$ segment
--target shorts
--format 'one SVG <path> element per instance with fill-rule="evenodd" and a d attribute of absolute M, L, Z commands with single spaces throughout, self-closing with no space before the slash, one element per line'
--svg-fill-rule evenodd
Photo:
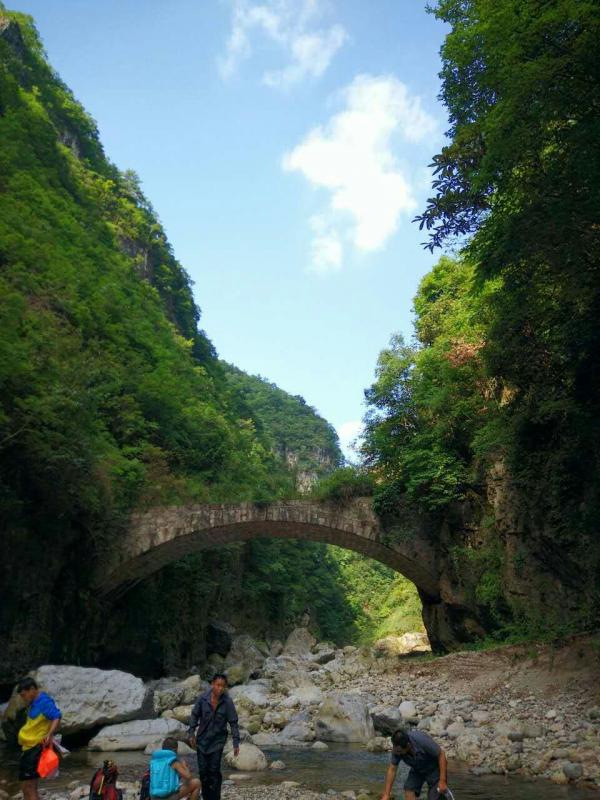
<path fill-rule="evenodd" d="M 42 743 L 35 746 L 24 751 L 21 756 L 19 764 L 19 781 L 32 780 L 36 780 L 40 777 L 37 771 L 39 761 L 42 750 Z"/>
<path fill-rule="evenodd" d="M 429 788 L 428 793 L 428 800 L 436 800 L 439 796 L 437 789 L 439 781 L 439 772 L 437 771 L 425 775 L 411 768 L 404 784 L 404 789 L 412 791 L 419 797 L 424 783 L 426 782 Z"/>

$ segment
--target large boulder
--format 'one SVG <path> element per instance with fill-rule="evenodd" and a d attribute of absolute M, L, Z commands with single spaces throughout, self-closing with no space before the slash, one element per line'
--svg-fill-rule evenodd
<path fill-rule="evenodd" d="M 179 684 L 183 690 L 182 705 L 192 705 L 197 699 L 197 698 L 209 688 L 209 684 L 201 679 L 200 675 L 191 675 Z"/>
<path fill-rule="evenodd" d="M 414 702 L 410 700 L 406 700 L 401 702 L 399 708 L 399 712 L 403 720 L 412 720 L 416 718 L 416 707 Z"/>
<path fill-rule="evenodd" d="M 182 705 L 175 708 L 171 710 L 170 714 L 164 716 L 168 718 L 172 718 L 186 725 L 190 722 L 193 705 Z"/>
<path fill-rule="evenodd" d="M 128 673 L 117 670 L 104 670 L 74 666 L 63 666 L 47 665 L 39 668 L 32 675 L 42 689 L 46 691 L 54 698 L 62 713 L 61 731 L 67 734 L 110 723 L 116 723 L 152 714 L 151 697 L 142 680 Z"/>
<path fill-rule="evenodd" d="M 287 708 L 302 707 L 314 705 L 318 705 L 323 699 L 323 693 L 321 689 L 313 684 L 307 683 L 306 685 L 300 686 L 293 690 L 287 698 L 282 703 L 282 707 Z"/>
<path fill-rule="evenodd" d="M 245 685 L 238 685 L 232 688 L 229 693 L 234 702 L 241 707 L 245 707 L 252 711 L 255 708 L 266 708 L 271 704 L 268 695 L 270 687 L 270 681 L 264 680 L 257 680 Z"/>
<path fill-rule="evenodd" d="M 365 743 L 376 735 L 366 702 L 361 697 L 341 692 L 332 692 L 326 698 L 318 709 L 315 720 L 315 730 L 318 738 L 325 741 L 344 742 L 358 742 Z"/>
<path fill-rule="evenodd" d="M 390 635 L 376 641 L 373 645 L 374 654 L 378 657 L 391 657 L 419 653 L 429 652 L 431 649 L 427 634 L 422 632 L 409 632 L 399 636 Z"/>
<path fill-rule="evenodd" d="M 89 749 L 95 751 L 128 751 L 143 750 L 149 745 L 168 736 L 172 736 L 183 741 L 187 735 L 187 726 L 174 719 L 159 718 L 161 719 L 136 720 L 104 727 L 88 744 Z"/>
<path fill-rule="evenodd" d="M 313 729 L 309 722 L 302 720 L 294 720 L 285 726 L 281 734 L 282 738 L 300 742 L 311 742 L 315 740 L 315 734 Z"/>
<path fill-rule="evenodd" d="M 325 664 L 335 659 L 337 651 L 333 645 L 325 642 L 317 644 L 313 649 L 313 655 L 312 657 L 315 662 L 319 664 Z"/>
<path fill-rule="evenodd" d="M 154 691 L 153 702 L 154 710 L 157 715 L 160 715 L 163 711 L 172 709 L 182 704 L 183 703 L 184 688 L 177 684 L 164 689 Z"/>
<path fill-rule="evenodd" d="M 295 628 L 289 635 L 284 646 L 283 654 L 294 657 L 303 657 L 308 658 L 311 654 L 312 649 L 316 643 L 315 637 L 309 632 L 307 628 Z"/>
<path fill-rule="evenodd" d="M 259 671 L 262 667 L 265 661 L 265 657 L 254 640 L 249 635 L 243 634 L 233 638 L 232 647 L 225 661 L 225 668 L 228 674 L 230 684 L 233 685 L 246 682 L 250 676 Z"/>
<path fill-rule="evenodd" d="M 224 760 L 227 766 L 237 770 L 246 772 L 263 770 L 267 768 L 267 759 L 263 752 L 255 745 L 249 742 L 244 742 L 240 744 L 239 756 L 234 756 L 233 750 L 229 750 L 225 755 Z"/>

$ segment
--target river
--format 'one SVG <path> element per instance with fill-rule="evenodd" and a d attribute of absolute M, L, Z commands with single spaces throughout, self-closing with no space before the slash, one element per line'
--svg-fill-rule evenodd
<path fill-rule="evenodd" d="M 244 785 L 274 785 L 284 780 L 295 780 L 310 789 L 325 792 L 332 789 L 338 791 L 363 789 L 372 792 L 380 791 L 388 758 L 387 754 L 371 753 L 357 746 L 331 744 L 328 751 L 316 752 L 310 749 L 264 749 L 269 761 L 283 760 L 288 768 L 284 771 L 268 771 L 254 774 Z M 450 784 L 457 800 L 491 799 L 498 800 L 589 800 L 595 795 L 588 790 L 570 786 L 559 786 L 546 781 L 500 776 L 475 776 L 456 765 L 451 765 Z M 112 754 L 92 753 L 83 750 L 72 753 L 63 763 L 60 777 L 41 786 L 59 791 L 76 779 L 88 783 L 94 770 L 108 756 L 117 762 L 123 780 L 131 781 L 139 779 L 149 759 L 140 753 L 122 752 Z M 9 780 L 1 786 L 13 794 L 19 787 L 15 780 L 18 754 L 13 751 L 0 750 L 0 780 Z M 123 800 L 138 800 L 126 792 Z M 189 757 L 190 767 L 194 767 L 193 757 Z M 396 786 L 401 787 L 402 773 Z M 229 771 L 225 769 L 223 774 L 228 775 Z"/>

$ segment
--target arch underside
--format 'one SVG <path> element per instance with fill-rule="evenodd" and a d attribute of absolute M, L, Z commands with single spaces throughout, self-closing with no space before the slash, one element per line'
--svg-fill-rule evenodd
<path fill-rule="evenodd" d="M 314 541 L 334 545 L 354 551 L 383 563 L 411 580 L 421 591 L 433 597 L 437 596 L 437 587 L 432 577 L 434 565 L 422 564 L 366 536 L 328 526 L 306 523 L 262 520 L 249 522 L 240 522 L 217 527 L 211 527 L 177 535 L 166 541 L 150 545 L 147 550 L 125 561 L 108 574 L 104 574 L 97 587 L 101 595 L 114 597 L 122 595 L 131 587 L 168 564 L 195 552 L 258 538 L 282 538 Z"/>

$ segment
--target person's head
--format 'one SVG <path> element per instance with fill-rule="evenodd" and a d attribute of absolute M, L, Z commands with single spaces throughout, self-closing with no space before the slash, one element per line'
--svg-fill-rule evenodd
<path fill-rule="evenodd" d="M 395 731 L 392 735 L 393 752 L 399 754 L 407 754 L 410 750 L 410 740 L 406 729 L 400 728 Z"/>
<path fill-rule="evenodd" d="M 171 737 L 167 737 L 162 744 L 162 750 L 171 750 L 177 753 L 178 749 L 178 742 L 175 738 Z"/>
<path fill-rule="evenodd" d="M 226 673 L 214 673 L 211 683 L 212 690 L 215 695 L 219 697 L 224 694 L 228 687 L 228 679 Z"/>
<path fill-rule="evenodd" d="M 20 680 L 17 686 L 17 691 L 24 703 L 29 704 L 36 698 L 39 692 L 39 688 L 38 685 L 34 679 L 30 677 L 27 677 Z"/>

